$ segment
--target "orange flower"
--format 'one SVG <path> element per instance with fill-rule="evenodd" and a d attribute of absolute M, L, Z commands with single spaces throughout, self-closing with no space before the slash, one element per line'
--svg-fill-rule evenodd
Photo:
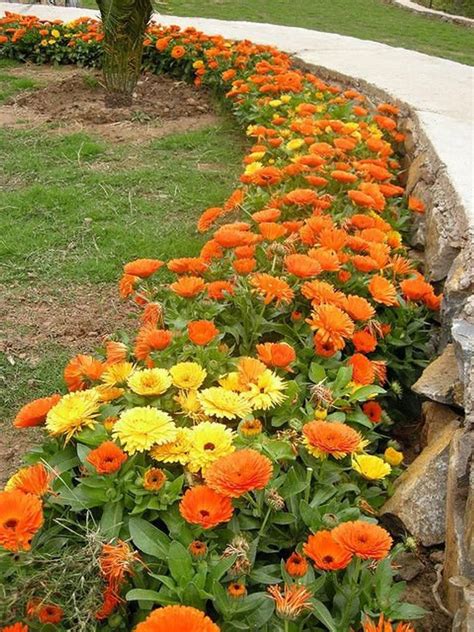
<path fill-rule="evenodd" d="M 278 168 L 274 167 L 264 167 L 259 169 L 258 169 L 251 175 L 249 179 L 252 184 L 263 187 L 270 186 L 277 183 L 281 180 L 282 176 L 281 172 Z"/>
<path fill-rule="evenodd" d="M 312 559 L 316 567 L 322 570 L 334 571 L 346 568 L 351 561 L 352 557 L 352 553 L 348 551 L 336 542 L 332 536 L 331 532 L 326 530 L 322 530 L 314 534 L 309 536 L 307 541 L 303 547 L 305 555 Z"/>
<path fill-rule="evenodd" d="M 156 609 L 148 616 L 146 620 L 137 625 L 134 632 L 220 632 L 220 628 L 206 615 L 201 611 L 189 606 L 173 605 Z"/>
<path fill-rule="evenodd" d="M 37 618 L 41 623 L 49 623 L 53 624 L 61 622 L 64 613 L 62 608 L 54 604 L 44 603 L 37 599 L 31 599 L 27 605 L 27 614 L 28 616 Z"/>
<path fill-rule="evenodd" d="M 294 297 L 294 292 L 284 279 L 264 273 L 257 273 L 250 280 L 251 285 L 256 289 L 257 293 L 263 296 L 265 305 L 267 305 L 275 300 L 278 306 L 281 302 L 290 303 Z"/>
<path fill-rule="evenodd" d="M 253 213 L 251 216 L 254 221 L 258 223 L 267 222 L 273 222 L 279 219 L 281 215 L 281 211 L 276 208 L 269 208 Z"/>
<path fill-rule="evenodd" d="M 127 298 L 133 294 L 135 285 L 140 281 L 138 276 L 129 275 L 125 273 L 121 278 L 119 282 L 119 293 L 121 298 Z"/>
<path fill-rule="evenodd" d="M 308 278 L 316 275 L 321 272 L 321 266 L 315 259 L 307 255 L 301 254 L 292 254 L 285 257 L 284 262 L 286 269 L 289 273 L 302 278 Z"/>
<path fill-rule="evenodd" d="M 265 364 L 270 367 L 275 367 L 290 370 L 289 365 L 296 360 L 296 353 L 292 346 L 286 343 L 265 343 L 263 344 L 258 344 L 256 347 L 259 359 Z"/>
<path fill-rule="evenodd" d="M 369 353 L 374 351 L 377 345 L 377 340 L 372 334 L 367 331 L 366 330 L 355 332 L 352 338 L 352 341 L 357 352 Z"/>
<path fill-rule="evenodd" d="M 288 574 L 292 577 L 303 577 L 307 572 L 308 568 L 308 564 L 304 557 L 297 552 L 293 552 L 290 556 L 285 563 L 285 568 Z"/>
<path fill-rule="evenodd" d="M 186 53 L 186 49 L 182 46 L 174 46 L 171 51 L 171 55 L 174 59 L 178 59 L 182 58 L 185 54 Z"/>
<path fill-rule="evenodd" d="M 47 413 L 58 403 L 61 398 L 60 394 L 54 394 L 54 395 L 47 397 L 34 400 L 24 405 L 19 411 L 14 419 L 13 424 L 16 428 L 22 428 L 38 426 L 44 423 Z"/>
<path fill-rule="evenodd" d="M 140 561 L 140 557 L 138 553 L 131 548 L 127 543 L 121 540 L 117 540 L 116 544 L 103 544 L 99 559 L 99 563 L 102 575 L 110 587 L 114 589 L 117 593 L 125 580 L 126 576 L 133 574 L 133 565 Z"/>
<path fill-rule="evenodd" d="M 152 325 L 144 325 L 139 331 L 135 341 L 134 352 L 137 359 L 142 360 L 146 360 L 151 352 L 163 350 L 168 347 L 172 339 L 172 333 L 168 330 L 158 329 Z"/>
<path fill-rule="evenodd" d="M 152 275 L 164 265 L 162 261 L 155 259 L 138 259 L 128 263 L 124 265 L 124 274 L 142 278 L 146 278 Z"/>
<path fill-rule="evenodd" d="M 275 603 L 275 608 L 277 613 L 281 618 L 291 620 L 297 619 L 303 612 L 312 608 L 310 601 L 312 596 L 308 589 L 304 586 L 300 586 L 295 583 L 289 586 L 285 585 L 282 593 L 281 587 L 277 585 L 267 587 L 267 590 Z"/>
<path fill-rule="evenodd" d="M 124 361 L 126 361 L 128 353 L 128 347 L 123 343 L 110 340 L 105 343 L 107 363 L 112 364 Z"/>
<path fill-rule="evenodd" d="M 379 560 L 386 557 L 392 545 L 392 538 L 386 530 L 378 525 L 361 521 L 351 521 L 340 524 L 332 530 L 332 535 L 335 541 L 348 551 L 363 559 L 372 559 Z"/>
<path fill-rule="evenodd" d="M 206 290 L 209 297 L 214 300 L 226 300 L 230 296 L 234 295 L 234 287 L 232 283 L 227 281 L 214 281 L 207 284 Z"/>
<path fill-rule="evenodd" d="M 377 623 L 374 622 L 367 618 L 364 618 L 363 623 L 363 632 L 415 632 L 415 629 L 412 624 L 408 623 L 399 622 L 394 628 L 391 622 L 386 620 L 385 619 L 383 614 L 381 614 Z"/>
<path fill-rule="evenodd" d="M 233 268 L 238 274 L 245 275 L 249 274 L 255 270 L 257 262 L 253 257 L 249 258 L 242 258 L 238 259 L 233 262 Z"/>
<path fill-rule="evenodd" d="M 286 235 L 287 231 L 285 227 L 281 224 L 273 222 L 261 222 L 258 227 L 263 238 L 268 241 L 273 241 L 282 237 Z"/>
<path fill-rule="evenodd" d="M 376 375 L 374 367 L 369 359 L 361 353 L 355 353 L 348 361 L 348 365 L 352 367 L 352 379 L 355 383 L 363 385 L 372 384 Z"/>
<path fill-rule="evenodd" d="M 422 214 L 425 212 L 426 208 L 424 202 L 418 198 L 411 196 L 410 195 L 408 203 L 408 207 L 411 211 Z"/>
<path fill-rule="evenodd" d="M 53 478 L 53 474 L 49 472 L 42 463 L 38 463 L 28 467 L 22 468 L 11 477 L 5 486 L 5 491 L 17 490 L 26 494 L 32 494 L 38 497 L 44 496 L 49 490 L 51 482 Z"/>
<path fill-rule="evenodd" d="M 230 582 L 227 587 L 227 591 L 228 595 L 232 598 L 242 598 L 247 594 L 247 590 L 244 584 L 240 582 Z"/>
<path fill-rule="evenodd" d="M 110 474 L 118 471 L 127 459 L 126 453 L 112 441 L 106 441 L 94 450 L 90 451 L 86 458 L 87 462 L 91 464 L 99 474 Z"/>
<path fill-rule="evenodd" d="M 92 382 L 99 380 L 106 367 L 103 363 L 89 355 L 79 354 L 70 360 L 64 370 L 64 379 L 69 390 L 70 391 L 82 390 L 90 387 Z"/>
<path fill-rule="evenodd" d="M 146 471 L 144 475 L 143 486 L 147 491 L 153 492 L 157 492 L 162 488 L 166 481 L 167 477 L 163 470 L 159 468 L 151 468 Z"/>
<path fill-rule="evenodd" d="M 322 270 L 328 272 L 338 271 L 342 267 L 336 252 L 334 250 L 323 247 L 318 248 L 314 248 L 309 251 L 309 256 L 314 259 L 318 262 Z"/>
<path fill-rule="evenodd" d="M 31 541 L 35 534 L 43 526 L 43 520 L 42 503 L 37 497 L 30 494 L 25 494 L 17 490 L 0 492 L 0 546 L 10 551 L 15 552 L 29 550 L 31 546 Z"/>
<path fill-rule="evenodd" d="M 100 621 L 108 618 L 115 610 L 121 601 L 120 597 L 116 595 L 115 591 L 112 586 L 107 586 L 104 591 L 102 596 L 103 602 L 100 608 L 95 615 L 95 619 Z"/>
<path fill-rule="evenodd" d="M 243 449 L 226 456 L 221 457 L 206 469 L 205 478 L 207 485 L 212 489 L 226 497 L 237 498 L 249 491 L 265 488 L 271 478 L 273 471 L 273 467 L 271 461 L 254 449 Z"/>
<path fill-rule="evenodd" d="M 382 407 L 377 402 L 373 401 L 368 401 L 370 402 L 366 402 L 362 405 L 362 409 L 364 413 L 369 419 L 373 423 L 380 423 L 382 416 Z"/>
<path fill-rule="evenodd" d="M 22 623 L 18 622 L 11 625 L 4 627 L 1 628 L 0 632 L 28 632 L 28 626 Z M 1 37 L 0 39 L 0 43 L 2 43 Z M 6 37 L 5 39 L 7 41 L 8 41 Z"/>
<path fill-rule="evenodd" d="M 325 458 L 330 455 L 337 459 L 340 459 L 359 450 L 363 444 L 361 435 L 346 424 L 338 422 L 317 421 L 313 421 L 304 425 L 302 430 L 304 435 L 304 443 L 309 452 L 317 458 Z"/>
<path fill-rule="evenodd" d="M 179 258 L 170 260 L 167 265 L 169 270 L 177 274 L 188 274 L 199 275 L 204 273 L 207 269 L 208 265 L 202 258 L 198 257 L 187 257 L 185 258 Z"/>
<path fill-rule="evenodd" d="M 193 557 L 198 558 L 202 558 L 207 554 L 208 548 L 206 543 L 202 541 L 198 540 L 193 540 L 188 546 L 189 551 Z"/>
<path fill-rule="evenodd" d="M 323 281 L 313 280 L 304 283 L 301 287 L 301 292 L 303 296 L 311 301 L 313 306 L 324 304 L 332 304 L 340 307 L 344 307 L 345 295 L 341 292 L 335 289 L 335 287 L 331 284 Z"/>
<path fill-rule="evenodd" d="M 369 291 L 375 301 L 388 306 L 393 306 L 398 305 L 395 286 L 389 281 L 383 277 L 377 275 L 372 278 L 368 286 Z"/>
<path fill-rule="evenodd" d="M 330 174 L 333 179 L 339 182 L 344 183 L 352 183 L 358 180 L 357 176 L 351 173 L 344 171 L 339 170 L 335 170 L 330 172 Z"/>
<path fill-rule="evenodd" d="M 220 207 L 213 207 L 205 210 L 200 217 L 197 226 L 199 232 L 206 232 L 212 225 L 223 213 L 223 209 Z"/>
<path fill-rule="evenodd" d="M 187 327 L 190 340 L 195 344 L 201 346 L 205 346 L 219 334 L 219 330 L 217 329 L 212 321 L 204 320 L 200 320 L 198 321 L 192 321 L 188 323 Z"/>
<path fill-rule="evenodd" d="M 433 293 L 433 287 L 428 283 L 421 277 L 416 277 L 418 278 L 413 278 L 404 280 L 400 282 L 400 288 L 404 296 L 408 299 L 415 301 L 423 300 L 425 296 Z"/>
<path fill-rule="evenodd" d="M 188 522 L 192 524 L 198 524 L 206 529 L 212 528 L 223 522 L 227 522 L 232 518 L 233 512 L 233 507 L 230 498 L 226 497 L 205 485 L 199 485 L 187 490 L 182 499 L 179 506 L 179 510 L 182 517 Z"/>
<path fill-rule="evenodd" d="M 372 318 L 375 314 L 375 310 L 371 304 L 364 298 L 356 295 L 348 295 L 343 306 L 345 310 L 353 320 L 360 321 L 366 321 Z"/>
<path fill-rule="evenodd" d="M 247 245 L 252 245 L 254 242 L 256 237 L 254 234 L 244 230 L 226 227 L 223 227 L 214 233 L 214 239 L 222 248 L 234 248 Z"/>
<path fill-rule="evenodd" d="M 184 298 L 191 298 L 201 293 L 205 288 L 205 282 L 200 277 L 192 276 L 182 276 L 179 280 L 175 282 L 170 285 L 170 289 L 175 293 Z"/>
<path fill-rule="evenodd" d="M 337 307 L 330 304 L 323 304 L 316 307 L 312 314 L 311 318 L 306 320 L 312 329 L 316 331 L 316 340 L 323 344 L 328 343 L 337 349 L 342 349 L 345 345 L 345 338 L 351 337 L 354 331 L 354 324 L 347 314 Z"/>

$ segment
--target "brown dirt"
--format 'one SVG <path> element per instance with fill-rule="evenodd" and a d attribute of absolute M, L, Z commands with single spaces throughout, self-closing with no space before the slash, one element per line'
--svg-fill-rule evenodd
<path fill-rule="evenodd" d="M 84 131 L 95 133 L 116 142 L 126 141 L 137 143 L 171 134 L 198 129 L 215 124 L 218 119 L 214 112 L 214 104 L 209 92 L 165 76 L 157 76 L 150 73 L 143 74 L 134 94 L 132 104 L 128 107 L 109 108 L 105 106 L 105 93 L 100 72 L 72 67 L 63 67 L 59 70 L 41 66 L 26 65 L 8 71 L 11 75 L 31 78 L 40 84 L 40 88 L 22 92 L 0 107 L 0 126 L 30 127 L 45 124 L 54 124 L 59 132 Z"/>

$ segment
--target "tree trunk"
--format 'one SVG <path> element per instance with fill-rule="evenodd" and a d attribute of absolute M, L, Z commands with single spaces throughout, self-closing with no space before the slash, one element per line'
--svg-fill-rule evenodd
<path fill-rule="evenodd" d="M 104 37 L 103 44 L 103 70 L 105 85 L 109 94 L 106 100 L 108 106 L 117 107 L 130 105 L 133 92 L 141 72 L 144 32 L 152 14 L 152 5 L 151 0 L 98 0 L 99 7 L 103 24 Z"/>

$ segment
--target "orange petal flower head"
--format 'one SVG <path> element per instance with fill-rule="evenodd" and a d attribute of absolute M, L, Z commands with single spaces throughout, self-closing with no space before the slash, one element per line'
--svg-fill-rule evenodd
<path fill-rule="evenodd" d="M 175 605 L 156 609 L 141 623 L 135 628 L 135 632 L 220 632 L 220 628 L 206 615 L 201 611 L 189 606 Z"/>
<path fill-rule="evenodd" d="M 128 275 L 135 276 L 142 278 L 146 278 L 150 276 L 164 265 L 164 262 L 156 259 L 138 259 L 127 263 L 124 267 L 124 273 Z"/>
<path fill-rule="evenodd" d="M 93 382 L 99 380 L 106 367 L 103 363 L 89 355 L 79 354 L 70 360 L 64 370 L 64 379 L 69 391 L 81 390 L 89 388 Z"/>
<path fill-rule="evenodd" d="M 351 337 L 354 331 L 354 323 L 346 313 L 336 306 L 329 304 L 323 304 L 316 307 L 310 318 L 306 321 L 316 333 L 317 340 L 322 344 L 329 343 L 336 349 L 342 349 L 345 345 L 345 339 Z"/>
<path fill-rule="evenodd" d="M 256 292 L 264 298 L 264 303 L 267 305 L 273 301 L 278 305 L 281 303 L 290 303 L 294 297 L 294 292 L 284 279 L 264 273 L 256 273 L 250 280 L 251 285 L 255 288 Z"/>
<path fill-rule="evenodd" d="M 54 477 L 41 462 L 31 466 L 22 468 L 9 479 L 5 486 L 5 491 L 15 490 L 20 491 L 26 494 L 32 494 L 38 497 L 42 497 L 49 491 L 51 482 Z"/>
<path fill-rule="evenodd" d="M 348 365 L 352 367 L 352 379 L 355 383 L 364 385 L 372 384 L 376 376 L 376 371 L 371 361 L 367 357 L 360 353 L 355 353 L 348 361 Z"/>
<path fill-rule="evenodd" d="M 205 283 L 202 278 L 194 276 L 183 276 L 177 281 L 171 284 L 170 287 L 171 290 L 178 295 L 183 298 L 192 298 L 196 296 L 202 292 L 205 288 Z"/>
<path fill-rule="evenodd" d="M 313 421 L 303 425 L 303 433 L 304 437 L 303 442 L 309 452 L 317 458 L 325 458 L 329 456 L 340 459 L 359 450 L 363 444 L 363 440 L 360 434 L 349 426 L 343 423 L 337 422 Z"/>
<path fill-rule="evenodd" d="M 337 543 L 332 536 L 331 531 L 323 530 L 309 536 L 303 548 L 305 555 L 313 561 L 316 567 L 322 570 L 334 571 L 346 568 L 352 558 L 352 553 Z"/>
<path fill-rule="evenodd" d="M 112 441 L 106 441 L 96 448 L 90 451 L 86 458 L 87 462 L 91 464 L 98 474 L 110 474 L 118 471 L 127 459 L 126 453 Z"/>
<path fill-rule="evenodd" d="M 348 551 L 363 559 L 372 559 L 379 560 L 385 558 L 388 554 L 392 545 L 392 538 L 386 530 L 378 525 L 361 521 L 350 521 L 341 524 L 332 530 L 332 535 L 335 541 Z"/>
<path fill-rule="evenodd" d="M 281 369 L 289 370 L 289 365 L 296 360 L 296 354 L 294 348 L 290 345 L 286 343 L 265 343 L 263 344 L 258 344 L 256 347 L 259 359 L 266 365 L 270 367 L 283 368 Z"/>
<path fill-rule="evenodd" d="M 285 268 L 289 273 L 301 278 L 308 278 L 316 275 L 320 273 L 322 269 L 318 261 L 308 255 L 300 254 L 292 254 L 285 257 L 284 262 Z"/>
<path fill-rule="evenodd" d="M 230 498 L 222 495 L 209 487 L 205 485 L 198 485 L 187 490 L 182 499 L 179 506 L 179 510 L 182 517 L 188 522 L 192 524 L 198 524 L 206 529 L 212 528 L 223 522 L 227 522 L 232 518 L 233 508 Z"/>
<path fill-rule="evenodd" d="M 398 305 L 398 303 L 395 286 L 389 281 L 383 277 L 378 275 L 373 277 L 369 283 L 368 288 L 371 295 L 375 301 L 387 306 L 393 306 Z"/>
<path fill-rule="evenodd" d="M 60 394 L 54 394 L 54 395 L 47 397 L 34 400 L 23 406 L 17 414 L 12 424 L 17 428 L 22 428 L 38 426 L 43 424 L 46 418 L 47 413 L 58 403 L 61 398 Z"/>
<path fill-rule="evenodd" d="M 187 326 L 189 339 L 195 344 L 201 346 L 205 346 L 215 338 L 219 334 L 219 330 L 217 329 L 212 321 L 204 320 L 197 321 L 190 321 Z"/>
<path fill-rule="evenodd" d="M 307 572 L 308 568 L 308 564 L 304 557 L 297 552 L 293 552 L 290 556 L 285 563 L 285 568 L 288 574 L 292 577 L 303 577 Z"/>
<path fill-rule="evenodd" d="M 43 514 L 41 501 L 35 496 L 16 490 L 0 492 L 0 546 L 10 551 L 16 552 L 29 550 L 31 547 L 31 540 L 43 524 Z"/>
<path fill-rule="evenodd" d="M 254 449 L 243 449 L 222 457 L 209 466 L 205 474 L 205 479 L 208 486 L 223 496 L 237 498 L 249 491 L 262 489 L 268 484 L 273 472 L 273 466 L 269 459 Z"/>

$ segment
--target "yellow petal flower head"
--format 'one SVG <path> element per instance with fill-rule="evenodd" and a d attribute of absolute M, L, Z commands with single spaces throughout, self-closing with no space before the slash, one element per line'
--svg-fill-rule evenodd
<path fill-rule="evenodd" d="M 183 414 L 189 417 L 195 422 L 204 420 L 207 418 L 201 407 L 201 404 L 198 397 L 198 392 L 193 390 L 189 390 L 185 391 L 179 391 L 178 395 L 173 399 L 182 407 L 178 414 Z"/>
<path fill-rule="evenodd" d="M 125 450 L 128 454 L 132 454 L 148 450 L 154 446 L 173 441 L 176 437 L 177 433 L 177 429 L 170 415 L 165 412 L 149 406 L 144 407 L 137 407 L 124 411 L 120 416 L 118 421 L 114 425 L 112 432 L 114 438 L 119 440 Z"/>
<path fill-rule="evenodd" d="M 352 461 L 352 468 L 368 480 L 379 480 L 384 478 L 391 473 L 391 466 L 381 458 L 373 455 L 363 455 L 353 456 Z"/>
<path fill-rule="evenodd" d="M 286 397 L 282 392 L 286 387 L 286 382 L 270 370 L 266 369 L 262 374 L 258 376 L 256 383 L 250 385 L 250 390 L 244 393 L 243 396 L 248 402 L 253 410 L 267 410 L 283 402 Z"/>
<path fill-rule="evenodd" d="M 48 413 L 46 419 L 46 428 L 49 433 L 54 436 L 65 435 L 67 442 L 76 433 L 85 428 L 92 428 L 96 422 L 95 418 L 99 410 L 99 395 L 95 389 L 72 392 L 62 397 L 59 401 Z"/>
<path fill-rule="evenodd" d="M 219 379 L 219 385 L 223 388 L 227 390 L 239 392 L 246 390 L 246 386 L 242 384 L 240 378 L 240 374 L 237 372 L 231 372 L 224 376 Z"/>
<path fill-rule="evenodd" d="M 384 460 L 392 466 L 399 466 L 402 462 L 404 457 L 403 452 L 396 450 L 391 447 L 387 447 L 384 453 Z"/>
<path fill-rule="evenodd" d="M 205 413 L 209 416 L 228 419 L 243 418 L 247 416 L 250 412 L 251 408 L 249 404 L 242 395 L 233 392 L 220 387 L 211 387 L 200 392 L 198 398 Z"/>
<path fill-rule="evenodd" d="M 118 362 L 110 365 L 101 375 L 101 381 L 105 383 L 108 386 L 112 387 L 125 386 L 129 378 L 135 369 L 134 365 L 129 362 Z"/>
<path fill-rule="evenodd" d="M 158 461 L 168 463 L 179 463 L 182 465 L 187 465 L 189 458 L 189 451 L 191 443 L 191 431 L 187 428 L 178 428 L 176 436 L 174 440 L 160 445 L 155 445 L 150 451 L 150 456 Z"/>
<path fill-rule="evenodd" d="M 128 385 L 132 391 L 140 395 L 147 396 L 157 396 L 163 394 L 172 384 L 170 373 L 166 369 L 158 368 L 150 368 L 150 369 L 135 370 L 128 379 Z"/>
<path fill-rule="evenodd" d="M 191 445 L 190 446 L 188 467 L 192 472 L 203 471 L 219 458 L 227 455 L 235 451 L 232 441 L 235 433 L 231 429 L 227 428 L 221 423 L 205 421 L 199 424 L 191 429 L 190 434 Z"/>
<path fill-rule="evenodd" d="M 170 370 L 171 377 L 173 385 L 181 389 L 190 389 L 194 390 L 199 388 L 205 380 L 207 374 L 206 370 L 197 363 L 193 362 L 182 362 L 173 366 Z"/>

